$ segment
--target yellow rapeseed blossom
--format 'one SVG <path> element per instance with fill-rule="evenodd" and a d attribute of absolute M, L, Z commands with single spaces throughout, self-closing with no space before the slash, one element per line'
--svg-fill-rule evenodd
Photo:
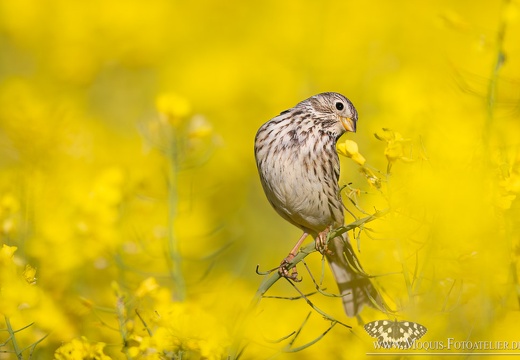
<path fill-rule="evenodd" d="M 13 256 L 17 249 L 17 247 L 15 246 L 10 246 L 3 244 L 1 249 L 0 252 L 0 260 L 2 265 L 3 265 L 10 262 Z"/>
<path fill-rule="evenodd" d="M 104 351 L 105 344 L 100 342 L 96 343 L 90 343 L 86 337 L 82 337 L 78 339 L 74 339 L 69 342 L 64 344 L 57 349 L 54 355 L 54 360 L 111 360 L 112 358 L 106 355 Z"/>
<path fill-rule="evenodd" d="M 161 319 L 159 323 L 163 329 L 156 334 L 157 338 L 154 340 L 157 347 L 164 350 L 178 352 L 184 351 L 212 360 L 220 359 L 225 356 L 227 347 L 230 343 L 228 334 L 226 330 L 213 316 L 194 304 L 178 303 L 171 303 L 160 313 Z"/>
<path fill-rule="evenodd" d="M 7 317 L 16 316 L 21 308 L 34 307 L 38 301 L 38 292 L 35 288 L 31 287 L 29 281 L 26 281 L 25 275 L 18 264 L 15 255 L 18 247 L 3 244 L 0 253 L 0 313 Z"/>
<path fill-rule="evenodd" d="M 33 284 L 36 283 L 37 280 L 36 275 L 36 269 L 30 265 L 28 264 L 27 263 L 23 272 L 23 276 L 25 279 L 29 284 Z"/>
<path fill-rule="evenodd" d="M 8 319 L 16 331 L 17 343 L 27 346 L 39 340 L 47 334 L 53 331 L 59 332 L 57 338 L 64 340 L 73 332 L 71 325 L 64 316 L 62 310 L 46 292 L 36 284 L 36 269 L 28 264 L 24 267 L 20 264 L 23 259 L 17 259 L 15 253 L 18 249 L 4 244 L 0 252 L 0 313 Z M 20 326 L 26 327 L 27 323 L 32 326 L 19 331 Z"/>
<path fill-rule="evenodd" d="M 346 224 L 376 214 L 386 214 L 349 232 L 364 269 L 383 292 L 395 314 L 367 308 L 360 315 L 364 322 L 392 318 L 415 321 L 429 328 L 423 339 L 431 345 L 447 339 L 517 341 L 520 239 L 520 184 L 518 91 L 516 79 L 520 78 L 519 0 L 488 2 L 428 2 L 419 7 L 408 1 L 261 2 L 98 0 L 0 0 L 0 328 L 13 331 L 0 333 L 1 351 L 13 358 L 181 359 L 274 358 L 285 360 L 325 358 L 339 359 L 362 358 L 377 349 L 358 321 L 344 316 L 340 299 L 315 292 L 317 286 L 335 294 L 335 284 L 319 253 L 310 253 L 299 270 L 304 280 L 294 285 L 307 297 L 308 303 L 292 285 L 280 280 L 248 314 L 247 309 L 261 281 L 264 270 L 276 268 L 290 247 L 297 229 L 279 219 L 262 193 L 252 147 L 258 126 L 301 100 L 323 91 L 338 91 L 352 100 L 361 117 L 355 139 L 338 143 L 338 153 L 350 158 L 341 167 Z M 316 308 L 337 321 L 328 321 Z"/>
<path fill-rule="evenodd" d="M 221 359 L 225 354 L 226 348 L 230 340 L 225 326 L 218 321 L 212 314 L 207 312 L 195 302 L 188 303 L 172 301 L 171 290 L 158 286 L 154 278 L 147 278 L 139 286 L 136 292 L 140 305 L 134 312 L 139 315 L 126 323 L 125 328 L 127 346 L 126 350 L 129 356 L 145 359 L 160 359 L 164 357 L 176 357 L 193 356 L 211 359 Z M 130 313 L 124 310 L 123 315 L 127 318 Z"/>
<path fill-rule="evenodd" d="M 20 203 L 18 199 L 10 193 L 5 193 L 0 199 L 0 227 L 1 231 L 5 234 L 11 233 L 16 230 L 16 228 L 19 218 Z"/>
<path fill-rule="evenodd" d="M 366 179 L 370 186 L 372 186 L 378 189 L 382 188 L 381 187 L 381 179 L 370 169 L 364 166 L 362 166 L 361 168 L 360 166 L 360 171 Z"/>
<path fill-rule="evenodd" d="M 156 102 L 156 107 L 159 113 L 170 123 L 175 127 L 179 125 L 181 120 L 185 119 L 191 112 L 191 105 L 189 101 L 185 98 L 173 93 L 163 93 L 157 97 Z"/>
<path fill-rule="evenodd" d="M 387 143 L 384 153 L 388 161 L 387 173 L 388 171 L 389 173 L 393 164 L 397 160 L 401 160 L 407 162 L 413 161 L 409 154 L 411 150 L 410 147 L 410 139 L 404 139 L 400 133 L 393 131 L 389 129 L 383 129 L 374 134 L 376 138 Z"/>
<path fill-rule="evenodd" d="M 188 126 L 187 133 L 188 137 L 193 138 L 203 138 L 208 136 L 212 134 L 213 130 L 213 126 L 207 121 L 207 119 L 201 116 L 194 116 L 190 121 Z"/>
<path fill-rule="evenodd" d="M 159 286 L 155 278 L 151 277 L 149 277 L 141 282 L 141 283 L 134 294 L 138 297 L 142 297 L 151 292 L 159 288 Z"/>
<path fill-rule="evenodd" d="M 337 144 L 337 149 L 339 153 L 340 154 L 346 157 L 350 158 L 356 163 L 362 166 L 364 165 L 366 161 L 365 159 L 359 152 L 357 143 L 351 140 L 345 140 Z"/>

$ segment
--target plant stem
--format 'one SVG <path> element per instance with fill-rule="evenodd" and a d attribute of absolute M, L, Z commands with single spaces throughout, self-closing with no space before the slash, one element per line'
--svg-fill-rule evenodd
<path fill-rule="evenodd" d="M 184 301 L 186 294 L 185 282 L 182 271 L 182 257 L 180 252 L 178 240 L 175 235 L 174 221 L 177 214 L 178 196 L 177 190 L 178 188 L 178 176 L 180 156 L 179 157 L 180 140 L 175 129 L 170 128 L 166 133 L 168 134 L 167 139 L 166 154 L 168 161 L 168 204 L 168 224 L 167 228 L 168 234 L 168 257 L 170 274 L 174 283 L 174 296 L 177 301 Z"/>
<path fill-rule="evenodd" d="M 495 61 L 492 70 L 488 86 L 487 97 L 487 115 L 483 133 L 486 150 L 488 147 L 490 138 L 489 136 L 494 116 L 498 87 L 499 73 L 506 60 L 504 48 L 504 42 L 507 26 L 506 20 L 502 17 L 500 22 L 496 40 L 496 50 Z M 503 7 L 505 7 L 509 4 L 510 0 L 504 0 Z"/>
<path fill-rule="evenodd" d="M 15 332 L 12 328 L 9 318 L 6 316 L 4 316 L 5 321 L 8 333 L 9 333 L 11 342 L 12 342 L 13 348 L 14 351 L 18 359 L 22 359 L 22 354 L 21 352 L 15 336 Z"/>
<path fill-rule="evenodd" d="M 231 346 L 228 355 L 228 359 L 234 360 L 239 358 L 242 351 L 240 347 L 244 336 L 244 331 L 245 323 L 261 300 L 263 296 L 281 277 L 277 270 L 270 274 L 271 275 L 266 276 L 257 290 L 245 314 L 238 320 L 236 330 L 235 328 L 234 342 Z M 346 232 L 359 227 L 365 224 L 381 217 L 387 214 L 390 210 L 386 210 L 382 211 L 377 211 L 373 214 L 355 221 L 344 226 L 331 230 L 328 235 L 328 239 L 331 239 L 341 235 Z M 316 251 L 314 240 L 312 243 L 301 249 L 298 253 L 288 265 L 288 270 L 294 267 L 308 255 Z"/>

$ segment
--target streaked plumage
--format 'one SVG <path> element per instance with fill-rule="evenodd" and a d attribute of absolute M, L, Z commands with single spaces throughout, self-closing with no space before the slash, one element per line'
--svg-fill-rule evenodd
<path fill-rule="evenodd" d="M 299 246 L 305 235 L 309 234 L 315 238 L 318 246 L 323 243 L 327 230 L 344 224 L 343 206 L 338 183 L 340 170 L 338 156 L 336 150 L 336 141 L 347 131 L 356 131 L 357 112 L 350 100 L 340 94 L 331 92 L 316 95 L 299 103 L 293 108 L 283 112 L 260 127 L 255 137 L 255 156 L 262 185 L 269 201 L 273 207 L 283 218 L 304 231 L 304 235 L 297 244 Z M 355 316 L 363 305 L 370 302 L 369 297 L 377 300 L 378 296 L 369 279 L 362 271 L 355 272 L 348 264 L 362 270 L 345 233 L 344 236 L 331 240 L 328 245 L 328 251 L 324 251 L 336 279 L 343 301 L 348 316 Z M 282 275 L 289 276 L 282 261 L 281 270 Z M 287 257 L 294 257 L 297 247 Z"/>

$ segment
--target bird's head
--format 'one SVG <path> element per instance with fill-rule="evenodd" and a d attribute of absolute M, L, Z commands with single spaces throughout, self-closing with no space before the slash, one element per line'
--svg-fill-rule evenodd
<path fill-rule="evenodd" d="M 323 130 L 330 132 L 339 137 L 341 135 L 346 132 L 356 132 L 356 126 L 358 115 L 356 110 L 351 101 L 341 94 L 333 92 L 328 92 L 315 95 L 306 100 L 302 101 L 299 105 L 302 105 L 310 110 L 315 118 L 323 128 Z"/>

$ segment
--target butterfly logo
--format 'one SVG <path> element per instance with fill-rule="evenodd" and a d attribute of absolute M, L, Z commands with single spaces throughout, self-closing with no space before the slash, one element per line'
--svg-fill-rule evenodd
<path fill-rule="evenodd" d="M 409 321 L 398 321 L 378 320 L 376 321 L 370 322 L 364 325 L 364 328 L 370 336 L 377 339 L 380 346 L 386 349 L 394 347 L 398 349 L 407 349 L 411 347 L 417 339 L 420 339 L 427 332 L 427 328 L 420 324 Z"/>

